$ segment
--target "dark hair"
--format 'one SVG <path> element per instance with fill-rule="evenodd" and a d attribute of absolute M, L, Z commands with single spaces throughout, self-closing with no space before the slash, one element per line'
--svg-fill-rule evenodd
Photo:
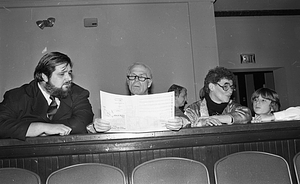
<path fill-rule="evenodd" d="M 168 92 L 174 91 L 176 97 L 178 97 L 180 94 L 182 90 L 183 90 L 187 91 L 188 90 L 184 87 L 174 84 L 171 86 L 170 87 L 168 90 Z"/>
<path fill-rule="evenodd" d="M 63 64 L 70 65 L 70 67 L 73 67 L 73 65 L 70 58 L 66 55 L 62 53 L 58 52 L 51 52 L 46 54 L 40 59 L 40 60 L 38 64 L 35 69 L 34 74 L 34 79 L 38 82 L 43 81 L 42 74 L 44 74 L 49 78 L 50 78 L 56 66 Z"/>
<path fill-rule="evenodd" d="M 270 106 L 271 107 L 273 111 L 271 112 L 276 112 L 280 110 L 280 106 L 281 106 L 279 98 L 279 96 L 274 90 L 267 88 L 261 88 L 257 90 L 252 94 L 251 100 L 252 104 L 254 100 L 260 96 L 265 99 L 267 99 L 271 101 Z"/>
<path fill-rule="evenodd" d="M 209 85 L 211 83 L 215 84 L 219 82 L 220 80 L 225 79 L 233 81 L 233 85 L 235 85 L 235 80 L 234 75 L 231 71 L 226 68 L 218 66 L 213 69 L 210 69 L 206 76 L 204 81 L 204 85 L 203 89 L 201 89 L 199 93 L 200 99 L 203 99 L 204 97 L 204 92 L 208 94 L 210 92 Z"/>

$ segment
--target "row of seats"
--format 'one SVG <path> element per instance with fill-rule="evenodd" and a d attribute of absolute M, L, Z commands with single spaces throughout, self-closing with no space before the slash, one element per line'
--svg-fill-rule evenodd
<path fill-rule="evenodd" d="M 277 184 L 292 184 L 291 173 L 287 161 L 282 157 L 271 153 L 255 151 L 243 151 L 226 156 L 215 163 L 214 170 L 215 180 L 216 184 Z M 135 167 L 131 175 L 131 184 L 180 184 L 185 183 L 194 184 L 210 184 L 208 169 L 203 163 L 193 160 L 185 158 L 173 157 L 165 157 L 151 160 L 143 163 Z M 127 184 L 124 172 L 120 169 L 110 165 L 98 163 L 83 163 L 65 167 L 50 174 L 47 179 L 46 184 L 100 184 Z M 40 178 L 37 174 L 27 170 L 18 168 L 0 168 L 0 183 L 11 184 L 41 184 Z M 299 184 L 300 166 L 300 152 L 293 158 L 294 166 L 298 183 Z"/>
<path fill-rule="evenodd" d="M 283 157 L 273 154 L 265 152 L 251 151 L 243 151 L 245 152 L 240 152 L 229 155 L 222 158 L 215 163 L 214 168 L 215 183 L 219 184 L 292 184 L 292 179 L 288 163 Z M 180 158 L 174 158 L 161 158 L 148 161 L 139 165 L 133 170 L 131 180 L 132 184 L 180 184 L 184 183 L 195 184 L 208 184 L 210 183 L 208 170 L 204 164 L 200 162 L 192 160 Z M 299 182 L 298 176 L 300 172 L 300 152 L 295 157 L 294 161 L 295 165 L 295 170 L 299 171 L 297 174 L 298 184 Z"/>

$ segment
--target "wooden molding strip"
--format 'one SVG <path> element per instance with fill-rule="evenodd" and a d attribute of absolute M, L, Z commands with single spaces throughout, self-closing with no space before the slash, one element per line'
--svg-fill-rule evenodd
<path fill-rule="evenodd" d="M 279 10 L 250 10 L 232 11 L 215 11 L 215 17 L 235 17 L 252 16 L 291 16 L 300 15 L 300 9 L 283 9 Z"/>

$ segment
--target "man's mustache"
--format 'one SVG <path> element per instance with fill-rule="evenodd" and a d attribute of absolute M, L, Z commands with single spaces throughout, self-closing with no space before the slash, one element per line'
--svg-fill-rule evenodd
<path fill-rule="evenodd" d="M 66 82 L 62 85 L 71 85 L 72 83 L 72 81 L 68 81 L 70 82 Z"/>

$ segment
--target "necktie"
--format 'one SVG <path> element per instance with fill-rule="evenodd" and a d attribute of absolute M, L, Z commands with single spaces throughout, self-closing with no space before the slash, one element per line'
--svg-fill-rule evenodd
<path fill-rule="evenodd" d="M 57 106 L 58 106 L 55 100 L 55 97 L 54 96 L 50 96 L 50 98 L 52 101 L 48 108 L 47 114 L 49 119 L 51 120 L 54 115 L 57 111 Z"/>

